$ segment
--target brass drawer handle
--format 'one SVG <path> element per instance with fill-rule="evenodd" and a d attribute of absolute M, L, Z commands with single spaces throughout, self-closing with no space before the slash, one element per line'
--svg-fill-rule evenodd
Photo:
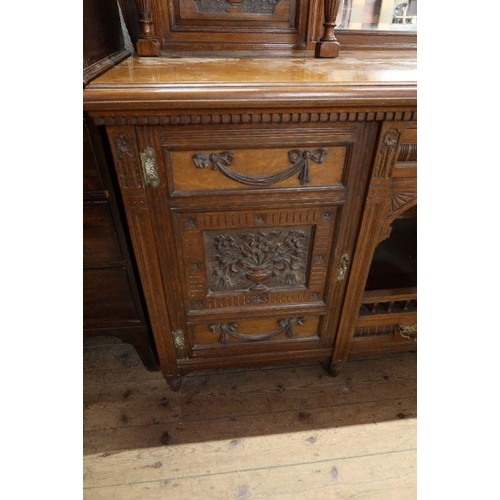
<path fill-rule="evenodd" d="M 209 329 L 214 333 L 220 332 L 219 337 L 219 343 L 226 344 L 228 343 L 228 337 L 232 337 L 241 340 L 252 342 L 266 340 L 277 336 L 282 333 L 285 333 L 287 338 L 292 338 L 295 334 L 294 324 L 303 325 L 307 319 L 303 317 L 298 318 L 287 318 L 278 320 L 280 328 L 275 331 L 252 335 L 248 334 L 242 334 L 236 331 L 238 327 L 238 323 L 210 324 Z"/>
<path fill-rule="evenodd" d="M 336 276 L 337 281 L 341 281 L 345 278 L 350 261 L 348 253 L 344 253 L 341 258 L 337 269 Z"/>
<path fill-rule="evenodd" d="M 178 349 L 183 349 L 185 346 L 184 333 L 182 329 L 179 329 L 172 331 L 172 335 L 174 343 L 174 346 Z"/>
<path fill-rule="evenodd" d="M 260 175 L 242 174 L 228 168 L 232 163 L 234 157 L 234 153 L 230 151 L 226 151 L 208 154 L 202 153 L 195 154 L 192 159 L 196 167 L 203 169 L 211 166 L 213 170 L 217 170 L 227 177 L 233 180 L 244 184 L 256 186 L 268 186 L 289 178 L 298 173 L 298 178 L 302 186 L 310 181 L 309 170 L 309 161 L 311 160 L 317 163 L 323 163 L 326 157 L 327 151 L 323 149 L 317 149 L 313 151 L 305 150 L 289 150 L 288 157 L 293 166 L 286 170 L 275 174 L 265 175 Z"/>
<path fill-rule="evenodd" d="M 148 146 L 140 154 L 141 158 L 141 162 L 143 170 L 145 184 L 150 185 L 155 188 L 159 186 L 159 178 L 157 170 L 155 150 L 152 147 Z"/>
<path fill-rule="evenodd" d="M 399 325 L 399 330 L 400 336 L 407 339 L 412 340 L 415 342 L 417 341 L 417 323 L 412 323 L 414 324 L 404 325 Z"/>

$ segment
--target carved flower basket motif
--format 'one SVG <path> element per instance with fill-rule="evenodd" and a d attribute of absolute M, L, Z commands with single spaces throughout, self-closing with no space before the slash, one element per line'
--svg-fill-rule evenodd
<path fill-rule="evenodd" d="M 304 273 L 307 260 L 307 254 L 305 250 L 309 244 L 309 229 L 301 228 L 303 230 L 290 230 L 286 232 L 278 230 L 269 230 L 245 233 L 227 234 L 217 234 L 213 240 L 215 252 L 212 265 L 211 284 L 211 289 L 233 289 L 240 286 L 252 290 L 262 290 L 267 288 L 265 282 L 273 278 L 273 284 L 293 286 L 303 284 L 305 278 Z"/>

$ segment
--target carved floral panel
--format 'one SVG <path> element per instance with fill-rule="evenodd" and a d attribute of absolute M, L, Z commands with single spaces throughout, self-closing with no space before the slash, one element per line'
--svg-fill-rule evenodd
<path fill-rule="evenodd" d="M 186 296 L 191 311 L 249 306 L 254 307 L 269 307 L 301 303 L 322 301 L 338 211 L 336 207 L 308 207 L 267 210 L 194 213 L 190 212 L 179 214 L 177 224 L 181 244 Z"/>
<path fill-rule="evenodd" d="M 205 233 L 205 248 L 208 264 L 208 286 L 211 291 L 234 290 L 265 290 L 269 288 L 305 286 L 307 277 L 307 264 L 310 256 L 312 226 L 288 228 L 269 228 L 258 230 L 209 231 Z"/>

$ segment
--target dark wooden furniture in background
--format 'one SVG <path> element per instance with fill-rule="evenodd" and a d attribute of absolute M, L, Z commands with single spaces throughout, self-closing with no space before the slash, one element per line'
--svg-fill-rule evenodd
<path fill-rule="evenodd" d="M 141 25 L 139 22 L 139 14 L 136 3 L 136 0 L 117 0 L 120 7 L 125 25 L 125 27 L 128 33 L 130 40 L 134 47 L 134 50 L 137 51 L 137 42 L 140 37 L 142 32 Z"/>
<path fill-rule="evenodd" d="M 173 389 L 179 388 L 181 375 L 193 370 L 305 360 L 322 361 L 335 375 L 351 354 L 415 348 L 413 292 L 405 282 L 377 283 L 364 292 L 379 241 L 389 235 L 390 226 L 403 244 L 414 227 L 397 218 L 416 204 L 416 52 L 343 51 L 335 60 L 310 57 L 274 57 L 174 58 L 129 58 L 92 82 L 84 91 L 84 106 L 96 125 L 106 128 L 163 373 Z M 383 314 L 377 309 L 369 322 L 363 315 L 362 302 L 384 304 Z M 407 262 L 402 264 L 408 276 L 414 272 Z M 374 281 L 381 271 L 373 268 Z"/>
<path fill-rule="evenodd" d="M 123 224 L 119 198 L 115 192 L 109 150 L 105 134 L 84 115 L 83 124 L 83 329 L 84 335 L 113 335 L 134 346 L 148 369 L 158 369 L 157 354 L 150 332 L 133 261 L 130 254 L 127 231 Z M 84 66 L 83 79 L 85 87 L 94 78 L 131 54 L 125 46 L 117 5 L 114 0 L 84 0 Z"/>
<path fill-rule="evenodd" d="M 115 0 L 83 0 L 83 80 L 84 86 L 97 76 L 129 56 L 131 52 L 125 45 L 121 22 L 119 14 L 118 5 Z"/>

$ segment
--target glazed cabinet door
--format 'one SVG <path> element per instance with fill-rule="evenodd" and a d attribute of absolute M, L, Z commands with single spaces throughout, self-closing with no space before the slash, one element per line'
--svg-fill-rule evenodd
<path fill-rule="evenodd" d="M 349 356 L 416 350 L 417 314 L 417 121 L 392 121 L 382 123 L 371 172 L 359 238 L 356 245 L 348 287 L 332 361 L 332 372 L 339 371 Z"/>
<path fill-rule="evenodd" d="M 130 222 L 137 230 L 133 239 L 142 278 L 148 282 L 150 315 L 157 318 L 157 335 L 163 345 L 166 370 L 170 375 L 191 369 L 304 359 L 330 360 L 353 247 L 358 229 L 368 162 L 375 135 L 374 125 L 364 123 L 340 124 L 280 126 L 274 125 L 228 127 L 223 125 L 111 127 L 109 131 L 119 179 Z"/>

